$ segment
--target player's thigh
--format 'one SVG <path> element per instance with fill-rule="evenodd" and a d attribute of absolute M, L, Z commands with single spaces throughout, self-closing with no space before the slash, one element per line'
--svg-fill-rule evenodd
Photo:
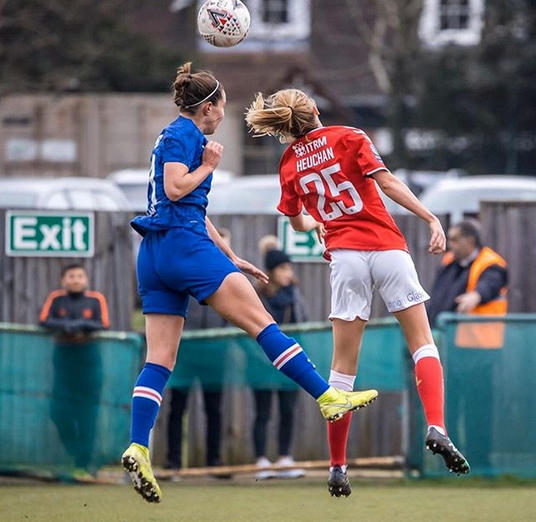
<path fill-rule="evenodd" d="M 217 290 L 211 295 L 204 299 L 208 304 L 227 320 L 245 331 L 252 337 L 256 338 L 264 328 L 275 321 L 268 312 L 267 312 L 255 290 L 245 275 L 240 272 L 234 272 L 227 275 Z"/>
<path fill-rule="evenodd" d="M 158 364 L 167 368 L 173 371 L 175 364 L 184 323 L 184 316 L 176 315 L 149 313 L 145 316 L 146 324 L 147 354 L 147 362 Z"/>
<path fill-rule="evenodd" d="M 189 297 L 187 293 L 179 288 L 173 288 L 166 283 L 159 272 L 159 265 L 162 260 L 162 243 L 165 238 L 165 233 L 153 232 L 145 236 L 140 246 L 137 265 L 138 288 L 142 303 L 142 310 L 144 314 L 172 315 L 186 317 Z M 176 255 L 168 264 L 176 263 Z"/>
<path fill-rule="evenodd" d="M 427 344 L 434 344 L 433 335 L 429 323 L 425 306 L 422 302 L 418 304 L 394 313 L 394 314 L 400 325 L 404 335 L 409 350 L 412 354 L 421 347 Z"/>
<path fill-rule="evenodd" d="M 330 266 L 331 271 L 330 282 L 332 294 L 330 319 L 339 319 L 343 321 L 353 321 L 357 318 L 366 321 L 370 318 L 373 288 L 373 283 L 368 262 L 368 252 L 353 250 L 341 249 L 333 251 Z"/>
<path fill-rule="evenodd" d="M 377 288 L 387 308 L 390 313 L 398 312 L 426 301 L 430 298 L 420 283 L 412 258 L 407 252 L 400 250 L 390 250 L 386 251 L 381 251 L 371 252 L 370 261 L 370 268 L 375 287 Z"/>

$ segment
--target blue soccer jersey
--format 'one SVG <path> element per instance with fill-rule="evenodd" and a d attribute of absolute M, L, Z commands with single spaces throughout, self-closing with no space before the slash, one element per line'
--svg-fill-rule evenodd
<path fill-rule="evenodd" d="M 204 222 L 208 201 L 207 196 L 211 188 L 212 174 L 207 177 L 197 188 L 179 200 L 174 202 L 168 199 L 164 190 L 164 163 L 169 162 L 179 162 L 187 166 L 190 172 L 194 171 L 201 165 L 204 146 L 208 141 L 191 119 L 180 116 L 163 130 L 161 134 L 157 139 L 151 155 L 151 167 L 149 177 L 147 215 L 136 217 L 131 223 L 134 229 L 143 236 L 149 231 L 157 231 L 182 226 L 193 221 Z"/>

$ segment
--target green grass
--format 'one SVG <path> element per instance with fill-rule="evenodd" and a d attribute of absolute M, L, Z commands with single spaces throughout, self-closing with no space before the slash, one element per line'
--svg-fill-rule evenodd
<path fill-rule="evenodd" d="M 536 489 L 534 485 L 512 484 L 506 485 L 469 483 L 459 482 L 459 486 L 413 482 L 399 482 L 384 484 L 371 484 L 354 480 L 354 493 L 347 499 L 330 499 L 322 481 L 303 481 L 260 483 L 183 482 L 174 484 L 163 483 L 163 502 L 158 505 L 147 505 L 129 486 L 59 485 L 55 484 L 22 486 L 18 485 L 0 486 L 0 520 L 7 522 L 244 522 L 428 522 L 526 522 L 533 519 L 536 512 Z"/>

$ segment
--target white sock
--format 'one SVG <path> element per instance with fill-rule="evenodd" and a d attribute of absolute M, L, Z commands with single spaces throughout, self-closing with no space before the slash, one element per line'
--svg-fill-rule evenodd
<path fill-rule="evenodd" d="M 343 472 L 346 472 L 347 468 L 347 465 L 344 465 L 340 466 Z M 330 466 L 329 471 L 332 472 L 333 470 L 333 466 Z"/>
<path fill-rule="evenodd" d="M 446 434 L 443 428 L 435 425 L 429 425 L 428 427 L 428 431 L 432 428 L 436 429 L 438 432 L 444 436 L 446 435 Z"/>
<path fill-rule="evenodd" d="M 412 354 L 413 361 L 416 365 L 420 359 L 427 357 L 433 357 L 440 360 L 439 354 L 438 350 L 436 346 L 432 344 L 428 344 L 421 347 Z"/>
<path fill-rule="evenodd" d="M 344 374 L 331 370 L 329 378 L 329 384 L 334 387 L 344 391 L 353 391 L 356 375 L 348 375 Z"/>

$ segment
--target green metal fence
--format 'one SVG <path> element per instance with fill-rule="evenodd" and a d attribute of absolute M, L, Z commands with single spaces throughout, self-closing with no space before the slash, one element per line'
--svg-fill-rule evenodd
<path fill-rule="evenodd" d="M 0 472 L 27 472 L 68 476 L 78 468 L 92 471 L 105 464 L 116 462 L 129 439 L 130 405 L 133 383 L 139 368 L 143 343 L 140 336 L 127 333 L 99 333 L 83 344 L 67 344 L 57 341 L 53 335 L 35 327 L 0 324 L 0 440 L 3 448 L 0 454 Z"/>
<path fill-rule="evenodd" d="M 189 388 L 197 378 L 205 389 L 220 389 L 231 386 L 245 386 L 255 389 L 295 389 L 296 385 L 273 367 L 257 343 L 238 328 L 225 328 L 202 331 L 188 331 L 183 334 L 177 365 L 169 381 L 169 386 L 177 388 Z M 359 387 L 363 389 L 373 387 L 386 391 L 400 391 L 406 388 L 403 361 L 404 341 L 396 322 L 392 319 L 373 320 L 367 328 L 363 343 L 366 348 L 362 351 L 359 373 Z M 327 323 L 307 323 L 303 325 L 285 328 L 285 333 L 294 337 L 305 350 L 321 375 L 328 378 L 332 354 L 332 340 L 331 325 Z"/>
<path fill-rule="evenodd" d="M 3 450 L 0 454 L 0 472 L 30 471 L 58 475 L 71 473 L 76 468 L 94 469 L 117 460 L 128 441 L 131 390 L 140 366 L 143 345 L 141 337 L 133 334 L 100 333 L 84 344 L 67 346 L 39 328 L 0 324 L 0 438 Z M 536 477 L 536 381 L 533 374 L 536 367 L 536 315 L 510 315 L 504 318 L 503 341 L 500 348 L 464 347 L 459 346 L 460 325 L 496 322 L 496 318 L 468 318 L 446 314 L 439 320 L 438 337 L 445 373 L 447 426 L 452 437 L 471 462 L 474 474 L 483 475 L 509 474 Z M 398 396 L 397 419 L 390 424 L 381 417 L 367 416 L 383 406 L 380 401 L 356 422 L 365 430 L 356 438 L 359 445 L 373 432 L 362 424 L 364 418 L 381 424 L 370 438 L 377 439 L 384 432 L 407 441 L 408 466 L 419 471 L 422 476 L 447 476 L 440 459 L 425 453 L 421 408 L 415 395 L 413 363 L 406 351 L 400 330 L 392 319 L 371 321 L 365 333 L 358 377 L 358 388 L 376 387 L 387 396 Z M 273 368 L 255 342 L 237 330 L 229 329 L 184 333 L 177 366 L 170 379 L 170 387 L 187 388 L 198 379 L 206 389 L 249 388 L 293 389 L 294 384 Z M 328 376 L 332 349 L 330 324 L 305 324 L 286 331 L 302 344 L 322 375 Z M 303 429 L 316 439 L 326 437 L 321 419 L 314 417 Z M 408 409 L 404 397 L 409 392 L 414 394 Z M 299 441 L 301 427 L 297 425 L 296 436 Z"/>
<path fill-rule="evenodd" d="M 493 476 L 503 474 L 509 474 L 520 477 L 536 477 L 536 381 L 534 374 L 536 367 L 536 314 L 513 314 L 505 317 L 502 326 L 500 348 L 490 348 L 472 346 L 464 347 L 460 345 L 461 329 L 497 324 L 497 318 L 478 318 L 453 314 L 443 314 L 439 319 L 438 325 L 439 345 L 444 368 L 446 395 L 446 415 L 449 434 L 471 463 L 473 475 Z M 412 438 L 414 452 L 408 457 L 420 470 L 423 476 L 439 476 L 448 475 L 438 458 L 433 457 L 423 450 L 422 420 Z"/>

